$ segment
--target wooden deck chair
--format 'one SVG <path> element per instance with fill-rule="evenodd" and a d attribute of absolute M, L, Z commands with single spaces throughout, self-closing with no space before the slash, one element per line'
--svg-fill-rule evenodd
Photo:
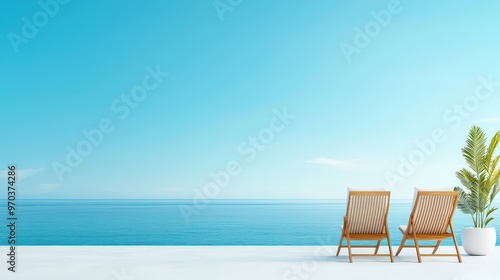
<path fill-rule="evenodd" d="M 336 256 L 339 255 L 341 248 L 348 247 L 349 260 L 352 264 L 352 256 L 389 256 L 392 263 L 393 257 L 387 220 L 390 200 L 390 191 L 349 191 L 346 214 L 344 217 L 343 225 L 341 226 L 342 232 Z M 350 243 L 354 240 L 377 240 L 376 246 L 354 246 Z M 375 248 L 374 254 L 353 254 L 351 248 Z M 380 244 L 383 239 L 387 239 L 389 254 L 378 254 Z M 347 242 L 347 246 L 343 245 L 344 237 Z"/>
<path fill-rule="evenodd" d="M 418 191 L 416 194 L 411 214 L 407 226 L 400 226 L 399 229 L 403 234 L 403 238 L 396 254 L 397 257 L 403 248 L 415 248 L 419 264 L 422 256 L 456 256 L 459 262 L 462 262 L 452 223 L 452 219 L 458 200 L 458 192 L 452 191 Z M 443 240 L 450 237 L 453 238 L 456 254 L 435 254 Z M 436 244 L 432 246 L 420 246 L 418 242 L 423 240 L 430 241 L 436 240 Z M 420 253 L 420 248 L 434 248 L 431 254 L 424 254 Z M 405 243 L 408 239 L 413 240 L 414 246 L 405 246 Z"/>

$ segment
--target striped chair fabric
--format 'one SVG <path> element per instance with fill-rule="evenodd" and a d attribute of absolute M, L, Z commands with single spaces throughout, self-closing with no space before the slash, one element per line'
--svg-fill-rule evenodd
<path fill-rule="evenodd" d="M 366 191 L 362 196 L 355 192 L 351 192 L 349 198 L 349 205 L 346 216 L 349 223 L 349 234 L 379 234 L 384 233 L 385 220 L 389 203 L 389 196 L 384 193 L 366 195 Z"/>

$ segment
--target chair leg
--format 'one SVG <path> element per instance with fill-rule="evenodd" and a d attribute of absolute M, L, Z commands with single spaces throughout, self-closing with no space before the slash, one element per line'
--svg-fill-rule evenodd
<path fill-rule="evenodd" d="M 354 262 L 352 261 L 352 257 L 351 246 L 349 237 L 346 237 L 347 243 L 348 248 L 349 258 L 350 263 Z"/>
<path fill-rule="evenodd" d="M 381 242 L 381 240 L 378 240 L 375 250 L 374 254 L 376 255 L 378 252 Z"/>
<path fill-rule="evenodd" d="M 336 255 L 337 256 L 338 256 L 342 247 L 342 244 L 344 236 L 342 232 L 341 238 L 339 243 L 338 248 Z"/>
<path fill-rule="evenodd" d="M 421 263 L 420 249 L 418 243 L 418 241 L 415 237 L 414 239 L 415 247 L 418 260 L 419 263 Z"/>
<path fill-rule="evenodd" d="M 458 245 L 454 231 L 453 227 L 450 222 L 450 227 L 452 235 L 454 242 L 455 247 L 457 255 L 457 256 L 459 263 L 462 263 L 461 255 L 460 254 Z"/>
<path fill-rule="evenodd" d="M 407 238 L 405 233 L 403 237 L 403 238 L 397 251 L 395 256 L 398 256 L 399 254 L 402 250 L 404 246 L 406 240 Z"/>
<path fill-rule="evenodd" d="M 432 253 L 433 254 L 435 254 L 437 251 L 442 241 L 443 240 L 438 240 L 434 249 Z"/>
<path fill-rule="evenodd" d="M 391 263 L 394 262 L 393 254 L 392 249 L 390 237 L 390 234 L 388 230 L 388 225 L 386 225 L 387 240 L 389 251 L 389 252 Z"/>

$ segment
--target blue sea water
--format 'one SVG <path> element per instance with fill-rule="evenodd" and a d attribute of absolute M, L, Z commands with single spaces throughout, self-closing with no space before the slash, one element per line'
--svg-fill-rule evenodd
<path fill-rule="evenodd" d="M 180 206 L 192 206 L 192 200 L 19 200 L 17 204 L 17 245 L 317 245 L 321 244 L 338 245 L 340 228 L 345 210 L 345 201 L 322 200 L 212 200 L 207 207 L 192 215 L 186 220 L 181 211 Z M 397 227 L 407 223 L 412 202 L 392 200 L 389 216 L 392 244 L 398 246 L 402 236 Z M 453 220 L 459 243 L 462 226 L 471 226 L 471 219 L 457 210 Z M 8 227 L 2 226 L 0 230 L 0 245 L 7 245 Z M 489 225 L 497 228 L 497 245 L 500 245 L 500 217 Z M 7 212 L 5 202 L 0 207 L 5 210 L 0 217 L 7 226 Z M 453 245 L 452 240 L 448 239 L 442 244 Z"/>

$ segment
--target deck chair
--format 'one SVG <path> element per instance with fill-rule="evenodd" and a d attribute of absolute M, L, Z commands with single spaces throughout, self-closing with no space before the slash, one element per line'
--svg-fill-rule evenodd
<path fill-rule="evenodd" d="M 413 207 L 407 226 L 400 226 L 399 228 L 403 235 L 401 243 L 396 254 L 397 257 L 403 248 L 415 248 L 419 264 L 422 256 L 456 256 L 459 262 L 462 262 L 457 242 L 452 223 L 452 219 L 458 200 L 458 192 L 452 191 L 416 191 Z M 456 254 L 436 254 L 437 251 L 443 240 L 450 237 L 453 238 Z M 436 240 L 436 244 L 429 246 L 420 246 L 418 241 L 430 241 Z M 431 254 L 422 254 L 419 248 L 434 248 Z M 406 247 L 405 243 L 408 239 L 413 240 L 415 245 Z"/>
<path fill-rule="evenodd" d="M 352 264 L 352 256 L 389 256 L 392 263 L 393 257 L 387 221 L 388 212 L 390 200 L 390 191 L 349 191 L 346 214 L 344 217 L 344 221 L 341 227 L 342 232 L 336 256 L 338 256 L 341 249 L 347 247 L 349 255 L 349 260 Z M 354 240 L 377 240 L 376 246 L 355 246 L 350 243 Z M 352 248 L 375 248 L 374 254 L 352 254 Z M 389 254 L 378 254 L 379 248 L 383 239 L 387 239 Z M 347 246 L 343 244 L 343 238 L 347 239 Z"/>

